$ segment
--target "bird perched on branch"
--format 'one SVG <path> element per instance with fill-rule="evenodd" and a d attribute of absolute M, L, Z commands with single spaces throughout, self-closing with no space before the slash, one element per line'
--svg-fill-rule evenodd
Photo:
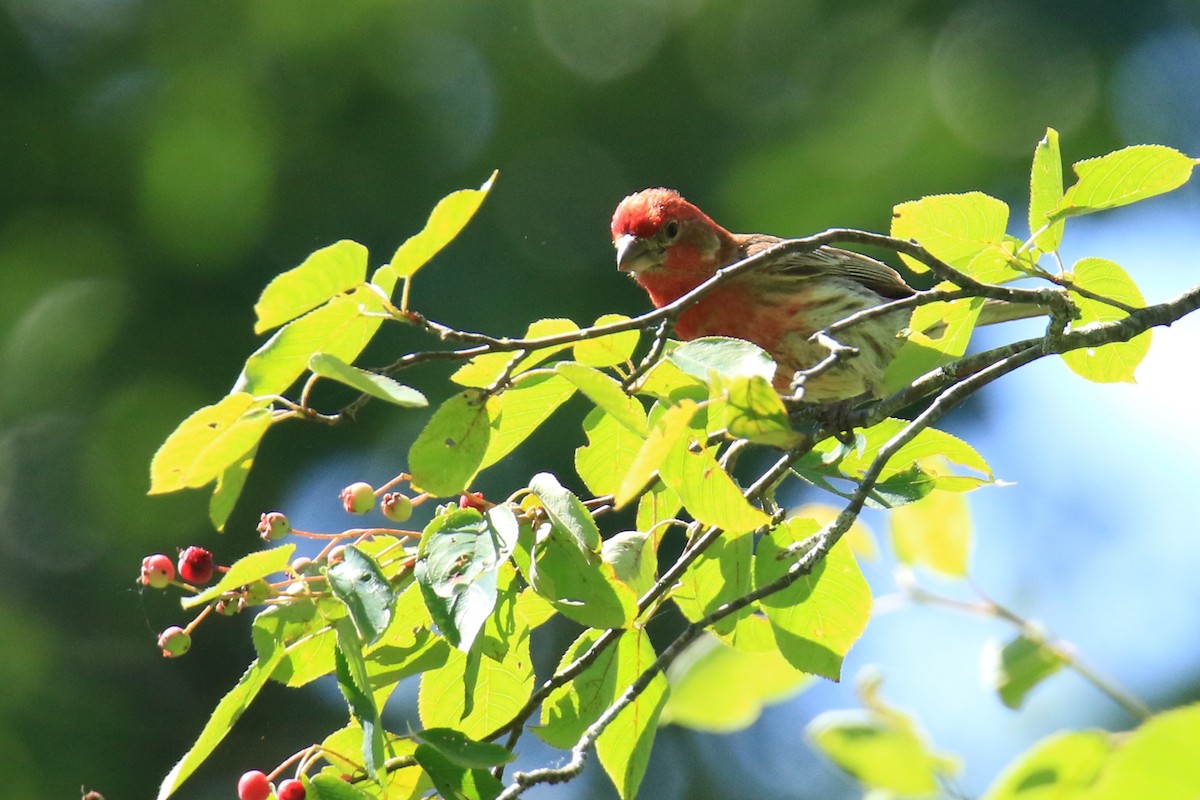
<path fill-rule="evenodd" d="M 811 368 L 830 354 L 830 348 L 809 337 L 854 313 L 915 292 L 894 269 L 865 255 L 827 246 L 807 252 L 789 252 L 769 259 L 715 288 L 680 314 L 674 330 L 684 340 L 713 335 L 741 338 L 759 345 L 777 361 L 776 389 L 788 393 L 796 371 Z M 627 196 L 617 207 L 610 226 L 619 270 L 632 276 L 658 308 L 673 302 L 714 275 L 718 270 L 752 256 L 784 240 L 767 234 L 735 234 L 726 230 L 672 189 L 652 188 Z M 874 317 L 838 332 L 836 342 L 859 351 L 803 381 L 803 400 L 811 402 L 843 401 L 879 396 L 884 373 L 904 342 L 900 335 L 911 319 L 911 309 L 902 309 Z M 1045 313 L 1037 307 L 1003 310 L 1001 302 L 981 316 L 979 325 Z"/>

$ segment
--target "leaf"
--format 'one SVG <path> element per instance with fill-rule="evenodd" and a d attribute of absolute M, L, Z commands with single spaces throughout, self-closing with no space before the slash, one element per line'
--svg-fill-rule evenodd
<path fill-rule="evenodd" d="M 615 495 L 646 439 L 635 434 L 602 409 L 594 407 L 583 420 L 583 429 L 588 439 L 588 445 L 576 448 L 574 461 L 577 472 L 593 496 Z"/>
<path fill-rule="evenodd" d="M 293 543 L 274 548 L 250 553 L 232 564 L 216 584 L 197 594 L 181 599 L 181 605 L 186 610 L 210 602 L 224 593 L 247 585 L 272 573 L 286 569 L 296 548 Z"/>
<path fill-rule="evenodd" d="M 336 597 L 345 604 L 359 634 L 367 644 L 374 644 L 387 629 L 391 621 L 395 602 L 395 597 L 390 584 L 375 560 L 361 551 L 358 547 L 351 545 L 345 548 L 343 560 L 329 567 L 326 573 L 330 588 Z"/>
<path fill-rule="evenodd" d="M 809 723 L 805 731 L 812 744 L 842 769 L 868 787 L 921 797 L 935 797 L 939 789 L 938 776 L 949 771 L 945 759 L 932 752 L 912 724 L 904 724 L 892 717 L 869 711 L 828 711 L 819 715 Z"/>
<path fill-rule="evenodd" d="M 260 401 L 246 393 L 233 393 L 215 404 L 199 409 L 182 422 L 158 449 L 152 460 L 150 494 L 159 494 L 204 486 L 221 476 L 233 465 L 244 462 L 244 458 L 255 449 L 273 420 L 268 401 Z"/>
<path fill-rule="evenodd" d="M 685 438 L 679 438 L 667 454 L 659 469 L 662 480 L 678 494 L 689 514 L 703 524 L 717 527 L 733 533 L 753 530 L 770 523 L 770 516 L 750 504 L 733 480 L 717 462 L 711 451 L 707 449 L 692 453 Z"/>
<path fill-rule="evenodd" d="M 580 624 L 595 628 L 615 628 L 627 626 L 637 616 L 637 597 L 631 588 L 617 578 L 612 566 L 602 561 L 598 553 L 585 549 L 577 539 L 560 526 L 546 525 L 547 530 L 539 533 L 528 578 L 533 589 L 552 604 L 556 610 Z"/>
<path fill-rule="evenodd" d="M 257 445 L 241 457 L 237 459 L 219 475 L 209 503 L 209 517 L 216 531 L 223 532 L 247 479 L 257 452 Z"/>
<path fill-rule="evenodd" d="M 1003 703 L 1009 708 L 1016 709 L 1020 707 L 1029 691 L 1061 668 L 1064 662 L 1055 650 L 1043 642 L 1020 635 L 1001 647 L 995 640 L 990 641 L 985 648 L 982 660 L 985 684 L 997 691 Z"/>
<path fill-rule="evenodd" d="M 593 339 L 584 340 L 574 344 L 574 356 L 576 361 L 592 367 L 609 367 L 626 363 L 631 359 L 640 337 L 640 332 L 637 328 Z M 594 326 L 599 326 L 628 321 L 630 317 L 620 314 L 603 314 L 595 320 Z"/>
<path fill-rule="evenodd" d="M 413 485 L 436 497 L 458 494 L 467 488 L 480 468 L 490 440 L 490 411 L 486 396 L 478 390 L 469 389 L 450 397 L 441 405 L 414 442 L 409 451 L 409 465 Z"/>
<path fill-rule="evenodd" d="M 1194 703 L 1155 715 L 1122 740 L 1108 759 L 1092 790 L 1084 795 L 1086 800 L 1130 800 L 1134 798 L 1152 798 L 1156 800 L 1194 800 L 1200 781 L 1200 762 L 1194 757 L 1196 742 L 1200 740 L 1200 704 Z"/>
<path fill-rule="evenodd" d="M 271 675 L 272 679 L 291 687 L 302 686 L 335 670 L 334 651 L 336 643 L 332 622 L 347 615 L 344 604 L 333 598 L 318 599 L 289 593 L 287 602 L 270 607 L 256 616 L 252 626 L 252 639 L 260 660 L 266 659 L 277 649 L 283 650 L 283 656 Z"/>
<path fill-rule="evenodd" d="M 753 581 L 753 556 L 754 536 L 750 531 L 736 533 L 727 532 L 716 540 L 688 566 L 672 596 L 683 615 L 692 622 L 698 621 L 721 606 L 746 594 L 751 590 Z M 753 608 L 747 607 L 712 624 L 712 630 L 719 635 L 731 634 L 739 620 L 750 614 Z"/>
<path fill-rule="evenodd" d="M 300 316 L 364 282 L 366 278 L 368 263 L 368 252 L 366 247 L 354 241 L 342 240 L 334 244 L 320 249 L 307 257 L 300 265 L 278 275 L 266 286 L 254 307 L 256 318 L 254 333 L 260 334 Z"/>
<path fill-rule="evenodd" d="M 970 513 L 966 499 L 960 492 L 935 491 L 919 501 L 893 510 L 888 517 L 891 539 L 896 556 L 902 563 L 913 566 L 924 566 L 950 577 L 965 578 L 968 573 L 970 551 L 973 537 Z"/>
<path fill-rule="evenodd" d="M 515 547 L 518 523 L 512 511 L 507 506 L 494 506 L 486 516 L 473 509 L 456 509 L 435 518 L 423 532 L 414 573 L 426 605 L 434 621 L 449 643 L 465 652 L 470 651 L 477 635 L 495 607 L 497 598 L 497 570 Z"/>
<path fill-rule="evenodd" d="M 659 418 L 621 479 L 614 501 L 617 508 L 622 508 L 639 495 L 686 432 L 690 423 L 698 408 L 697 404 L 690 400 L 683 400 L 678 404 L 667 409 Z"/>
<path fill-rule="evenodd" d="M 352 715 L 363 731 L 363 764 L 368 775 L 379 782 L 383 779 L 385 759 L 383 729 L 380 722 L 379 710 L 370 691 L 370 684 L 358 634 L 349 620 L 343 619 L 335 623 L 337 646 L 335 653 L 336 669 L 338 686 L 346 700 Z"/>
<path fill-rule="evenodd" d="M 795 446 L 804 440 L 803 436 L 792 429 L 786 408 L 769 380 L 758 375 L 728 379 L 718 379 L 713 386 L 714 392 L 719 392 L 724 402 L 724 426 L 732 437 L 786 449 Z"/>
<path fill-rule="evenodd" d="M 447 246 L 461 231 L 476 213 L 490 190 L 498 174 L 495 170 L 487 181 L 477 190 L 466 189 L 453 192 L 440 200 L 435 206 L 422 230 L 404 242 L 397 250 L 391 260 L 391 267 L 399 277 L 410 277 L 436 254 Z"/>
<path fill-rule="evenodd" d="M 311 358 L 318 353 L 334 356 L 346 363 L 352 363 L 366 347 L 382 324 L 385 300 L 394 287 L 397 278 L 393 271 L 385 267 L 374 272 L 371 285 L 358 286 L 348 294 L 340 295 L 281 328 L 247 359 L 232 391 L 258 396 L 281 395 L 308 369 Z"/>
<path fill-rule="evenodd" d="M 660 724 L 675 724 L 695 730 L 716 733 L 728 733 L 747 728 L 758 719 L 763 708 L 791 698 L 812 684 L 813 678 L 793 668 L 777 650 L 750 652 L 730 647 L 712 635 L 705 635 L 691 643 L 669 668 L 667 674 L 670 693 L 659 720 Z"/>
<path fill-rule="evenodd" d="M 596 749 L 599 760 L 623 800 L 635 798 L 646 769 L 657 728 L 657 723 L 669 691 L 666 679 L 661 673 L 656 673 L 642 692 L 619 713 L 597 739 Z M 639 628 L 626 633 L 616 642 L 616 682 L 621 692 L 649 669 L 657 658 L 646 631 Z"/>
<path fill-rule="evenodd" d="M 871 591 L 847 545 L 834 546 L 825 558 L 816 565 L 810 574 L 801 577 L 783 590 L 762 598 L 759 602 L 770 621 L 780 652 L 797 669 L 836 681 L 840 679 L 842 660 L 866 628 L 872 605 Z M 760 541 L 754 567 L 755 588 L 760 588 L 782 577 L 792 566 L 791 560 L 779 557 L 788 546 L 806 539 L 820 529 L 817 523 L 810 519 L 792 518 L 774 529 Z"/>
<path fill-rule="evenodd" d="M 1113 748 L 1112 736 L 1105 731 L 1085 730 L 1056 733 L 1041 740 L 1019 756 L 1003 770 L 981 800 L 1083 800 L 1088 797 L 1087 790 L 1094 784 Z"/>
<path fill-rule="evenodd" d="M 1082 377 L 1095 382 L 1134 382 L 1134 372 L 1149 350 L 1152 332 L 1147 331 L 1126 342 L 1116 342 L 1097 348 L 1082 348 L 1064 353 L 1060 356 L 1071 370 Z M 1126 272 L 1117 264 L 1102 258 L 1088 257 L 1077 262 L 1070 277 L 1075 285 L 1105 297 L 1136 307 L 1143 307 L 1145 302 L 1141 292 Z M 1078 295 L 1072 291 L 1071 296 L 1079 308 L 1082 317 L 1071 324 L 1072 331 L 1093 323 L 1120 320 L 1127 316 L 1125 311 L 1102 302 Z"/>
<path fill-rule="evenodd" d="M 853 522 L 840 541 L 848 544 L 857 558 L 871 560 L 876 560 L 879 556 L 879 546 L 873 533 L 859 515 Z M 791 511 L 793 517 L 812 519 L 821 527 L 833 522 L 839 516 L 841 509 L 833 506 L 819 503 L 807 503 Z"/>
<path fill-rule="evenodd" d="M 491 386 L 504 372 L 506 367 L 516 358 L 520 359 L 510 374 L 516 376 L 532 368 L 554 354 L 571 347 L 571 343 L 540 348 L 522 358 L 518 352 L 490 352 L 474 357 L 451 375 L 451 380 L 463 386 L 485 388 Z M 529 325 L 523 339 L 533 339 L 577 332 L 579 328 L 572 320 L 559 318 L 540 319 Z"/>
<path fill-rule="evenodd" d="M 1141 145 L 1128 147 L 1099 157 L 1077 162 L 1072 167 L 1079 179 L 1065 193 L 1051 217 L 1056 220 L 1118 207 L 1171 191 L 1185 184 L 1190 178 L 1195 160 L 1171 148 L 1159 145 Z"/>
<path fill-rule="evenodd" d="M 560 484 L 555 476 L 549 473 L 544 472 L 536 474 L 530 481 L 529 488 L 539 499 L 553 524 L 573 537 L 580 547 L 591 552 L 599 552 L 601 541 L 600 534 L 595 522 L 588 510 L 576 496 Z"/>
<path fill-rule="evenodd" d="M 932 254 L 948 264 L 961 270 L 966 269 L 979 252 L 989 245 L 1000 243 L 1004 236 L 1008 218 L 1008 206 L 1001 201 L 978 191 L 964 194 L 948 194 L 931 196 L 894 206 L 891 235 L 896 238 L 916 241 Z M 928 266 L 902 253 L 901 258 L 909 268 L 918 273 L 928 272 Z"/>
<path fill-rule="evenodd" d="M 477 699 L 470 712 L 466 712 L 465 683 L 467 679 L 468 656 L 457 650 L 449 650 L 445 666 L 422 673 L 418 698 L 418 709 L 421 723 L 425 728 L 452 727 L 473 739 L 479 740 L 511 719 L 532 693 L 534 678 L 527 635 L 517 635 L 510 646 L 504 660 L 499 662 L 487 657 L 480 658 L 472 689 Z"/>
<path fill-rule="evenodd" d="M 914 463 L 932 456 L 941 456 L 952 462 L 983 473 L 990 481 L 993 477 L 990 468 L 980 454 L 966 442 L 946 432 L 931 428 L 924 428 L 910 441 L 899 449 L 884 468 L 879 478 L 885 479 L 909 469 Z M 840 470 L 848 476 L 855 477 L 865 472 L 882 447 L 901 432 L 907 425 L 907 421 L 890 418 L 857 432 L 861 438 L 859 447 L 843 455 L 839 463 Z M 831 456 L 838 443 L 826 441 L 813 450 L 824 455 Z"/>
<path fill-rule="evenodd" d="M 478 768 L 468 768 L 456 763 L 443 752 L 437 748 L 427 744 L 421 744 L 416 749 L 414 756 L 417 762 L 429 775 L 440 796 L 446 800 L 492 800 L 502 792 L 505 786 L 487 770 Z"/>
<path fill-rule="evenodd" d="M 366 394 L 399 406 L 409 408 L 424 407 L 428 405 L 428 401 L 423 394 L 386 376 L 351 366 L 335 356 L 324 353 L 319 353 L 311 357 L 308 367 L 314 374 L 343 383 Z"/>
<path fill-rule="evenodd" d="M 775 377 L 776 365 L 766 351 L 754 344 L 738 339 L 714 336 L 697 338 L 681 345 L 670 352 L 665 358 L 687 374 L 707 383 L 710 371 L 727 378 L 748 378 L 756 375 L 770 382 Z"/>
<path fill-rule="evenodd" d="M 265 658 L 261 656 L 251 663 L 236 685 L 218 702 L 196 741 L 170 771 L 160 785 L 156 800 L 167 800 L 179 787 L 208 757 L 228 733 L 262 688 L 284 655 L 283 647 L 272 649 Z"/>
<path fill-rule="evenodd" d="M 706 381 L 688 374 L 670 360 L 662 359 L 655 363 L 632 388 L 636 393 L 649 395 L 668 405 L 677 405 L 684 399 L 701 402 L 708 398 L 709 392 Z"/>
<path fill-rule="evenodd" d="M 638 531 L 626 531 L 614 535 L 604 541 L 601 550 L 601 557 L 603 562 L 612 566 L 616 577 L 631 588 L 636 596 L 641 597 L 655 584 L 657 561 L 653 538 Z"/>
<path fill-rule="evenodd" d="M 560 406 L 574 394 L 575 386 L 561 376 L 553 374 L 527 374 L 517 378 L 513 385 L 497 396 L 493 402 L 496 410 L 491 416 L 488 445 L 480 468 L 485 468 L 499 462 L 523 442 Z"/>
<path fill-rule="evenodd" d="M 1062 159 L 1059 146 L 1059 134 L 1054 128 L 1048 128 L 1044 137 L 1035 148 L 1030 178 L 1030 199 L 1028 220 L 1031 235 L 1035 235 L 1034 244 L 1040 251 L 1049 252 L 1057 250 L 1061 243 L 1064 227 L 1062 220 L 1050 222 L 1050 218 L 1063 197 Z"/>
<path fill-rule="evenodd" d="M 461 732 L 451 728 L 431 728 L 413 734 L 414 738 L 435 748 L 450 761 L 458 766 L 473 769 L 482 769 L 512 762 L 516 756 L 505 747 L 499 744 L 472 740 Z"/>
<path fill-rule="evenodd" d="M 887 395 L 910 384 L 914 379 L 961 357 L 965 352 L 984 302 L 982 298 L 964 298 L 954 301 L 929 303 L 915 309 L 909 324 L 911 332 L 885 370 L 881 393 Z M 937 331 L 934 336 L 929 333 L 931 329 Z"/>
<path fill-rule="evenodd" d="M 639 436 L 645 437 L 648 433 L 645 410 L 637 399 L 625 393 L 620 384 L 595 368 L 574 362 L 561 362 L 554 366 L 556 371 L 576 386 L 594 403 Z"/>

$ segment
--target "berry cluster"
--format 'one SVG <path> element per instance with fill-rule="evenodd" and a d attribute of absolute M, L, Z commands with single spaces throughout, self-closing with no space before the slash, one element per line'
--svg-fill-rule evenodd
<path fill-rule="evenodd" d="M 272 787 L 269 776 L 258 770 L 251 770 L 242 775 L 238 783 L 238 800 L 266 800 L 272 792 Z M 284 779 L 275 789 L 276 800 L 303 800 L 306 796 L 306 790 L 304 784 L 298 779 Z"/>

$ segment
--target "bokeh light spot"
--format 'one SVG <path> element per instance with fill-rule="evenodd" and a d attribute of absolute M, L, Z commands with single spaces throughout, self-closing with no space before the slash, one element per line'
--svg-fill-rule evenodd
<path fill-rule="evenodd" d="M 652 60 L 669 31 L 676 4 L 662 0 L 534 0 L 533 11 L 538 33 L 543 43 L 564 66 L 574 73 L 591 81 L 606 82 L 628 75 Z"/>

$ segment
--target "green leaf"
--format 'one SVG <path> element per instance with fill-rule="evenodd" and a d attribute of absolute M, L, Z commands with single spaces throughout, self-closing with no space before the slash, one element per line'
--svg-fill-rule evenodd
<path fill-rule="evenodd" d="M 352 545 L 345 548 L 343 560 L 329 567 L 327 574 L 329 585 L 335 596 L 345 604 L 360 635 L 367 644 L 375 643 L 390 625 L 395 601 L 395 597 L 391 586 L 375 560 L 361 551 L 358 547 Z"/>
<path fill-rule="evenodd" d="M 577 539 L 560 526 L 547 524 L 548 530 L 540 531 L 528 577 L 533 589 L 552 604 L 556 610 L 580 624 L 595 628 L 614 628 L 627 626 L 637 616 L 637 598 L 633 590 L 617 578 L 612 566 L 602 561 L 598 553 L 585 549 Z"/>
<path fill-rule="evenodd" d="M 727 733 L 747 728 L 758 719 L 763 708 L 789 699 L 813 683 L 813 678 L 793 668 L 777 650 L 751 652 L 730 647 L 711 635 L 705 635 L 690 644 L 668 670 L 667 677 L 670 687 L 670 694 L 663 709 L 660 724 L 672 723 L 695 730 L 716 733 Z"/>
<path fill-rule="evenodd" d="M 1050 222 L 1051 216 L 1058 206 L 1063 196 L 1062 159 L 1059 146 L 1059 134 L 1054 128 L 1048 128 L 1044 137 L 1035 148 L 1030 178 L 1030 199 L 1028 221 L 1031 234 L 1035 234 L 1034 244 L 1040 251 L 1049 252 L 1057 250 L 1061 242 L 1064 228 L 1063 221 Z M 1037 233 L 1045 226 L 1045 231 Z"/>
<path fill-rule="evenodd" d="M 342 240 L 310 254 L 300 265 L 277 276 L 266 286 L 254 308 L 256 314 L 255 333 L 260 334 L 300 316 L 364 282 L 366 278 L 368 263 L 368 252 L 366 247 L 354 241 Z"/>
<path fill-rule="evenodd" d="M 1056 733 L 1039 741 L 1004 769 L 981 800 L 1084 800 L 1112 751 L 1112 736 L 1105 731 L 1085 730 Z"/>
<path fill-rule="evenodd" d="M 905 387 L 918 377 L 961 357 L 965 352 L 984 302 L 982 298 L 965 298 L 954 301 L 929 303 L 914 309 L 909 326 L 911 332 L 885 371 L 881 392 L 886 395 Z"/>
<path fill-rule="evenodd" d="M 465 686 L 468 676 L 468 656 L 457 649 L 449 650 L 445 666 L 422 673 L 418 698 L 418 709 L 421 723 L 425 728 L 452 727 L 473 739 L 479 740 L 511 719 L 532 693 L 534 678 L 527 635 L 517 635 L 502 662 L 486 657 L 480 658 L 472 689 L 476 699 L 471 710 L 467 711 Z"/>
<path fill-rule="evenodd" d="M 555 476 L 549 473 L 543 472 L 536 475 L 530 480 L 529 488 L 539 499 L 553 524 L 573 537 L 580 547 L 588 551 L 599 552 L 601 541 L 600 534 L 595 522 L 589 511 L 575 495 L 561 485 Z"/>
<path fill-rule="evenodd" d="M 663 483 L 657 482 L 639 498 L 636 515 L 636 529 L 643 531 L 658 531 L 660 523 L 674 519 L 682 508 L 682 504 L 675 492 Z"/>
<path fill-rule="evenodd" d="M 1079 180 L 1066 191 L 1051 216 L 1053 220 L 1119 207 L 1174 190 L 1188 181 L 1196 161 L 1171 148 L 1159 145 L 1141 145 L 1128 147 L 1103 156 L 1078 162 L 1072 166 Z"/>
<path fill-rule="evenodd" d="M 938 776 L 949 771 L 945 759 L 932 752 L 910 721 L 870 711 L 828 711 L 817 716 L 806 728 L 806 734 L 814 746 L 845 771 L 868 787 L 919 797 L 933 797 L 939 792 Z"/>
<path fill-rule="evenodd" d="M 1041 641 L 1036 641 L 1024 635 L 1019 635 L 1003 646 L 993 640 L 985 647 L 982 663 L 985 680 L 999 695 L 1003 703 L 1009 708 L 1016 709 L 1020 707 L 1029 691 L 1061 668 L 1064 662 L 1056 651 Z"/>
<path fill-rule="evenodd" d="M 223 532 L 247 479 L 257 452 L 257 445 L 241 457 L 236 460 L 219 475 L 209 503 L 209 517 L 216 531 Z"/>
<path fill-rule="evenodd" d="M 786 408 L 769 380 L 758 375 L 728 379 L 719 379 L 713 383 L 714 393 L 718 393 L 723 401 L 724 420 L 723 424 L 730 436 L 781 448 L 791 448 L 803 441 L 804 437 L 792 429 Z"/>
<path fill-rule="evenodd" d="M 601 558 L 607 564 L 611 565 L 618 580 L 629 586 L 638 597 L 642 596 L 655 584 L 657 562 L 654 539 L 646 534 L 638 531 L 626 531 L 614 535 L 604 541 L 601 550 Z"/>
<path fill-rule="evenodd" d="M 517 352 L 490 352 L 474 357 L 451 375 L 451 380 L 463 386 L 485 388 L 491 386 L 504 372 L 506 368 L 515 358 L 520 359 L 509 376 L 516 376 L 532 368 L 550 356 L 573 345 L 569 343 L 540 348 L 523 357 Z M 523 339 L 534 339 L 576 332 L 580 329 L 572 320 L 560 318 L 540 319 L 529 325 Z"/>
<path fill-rule="evenodd" d="M 422 230 L 404 242 L 397 250 L 391 260 L 391 267 L 399 277 L 410 277 L 457 236 L 475 214 L 488 194 L 498 174 L 496 170 L 478 190 L 465 189 L 453 192 L 440 200 L 435 206 Z"/>
<path fill-rule="evenodd" d="M 431 728 L 413 734 L 416 739 L 435 748 L 451 762 L 461 767 L 472 769 L 482 769 L 512 762 L 516 756 L 504 746 L 497 743 L 474 741 L 459 731 L 451 728 Z"/>
<path fill-rule="evenodd" d="M 232 564 L 216 584 L 195 595 L 181 599 L 181 605 L 185 610 L 210 602 L 226 592 L 237 589 L 273 573 L 286 569 L 296 548 L 293 543 L 274 548 L 250 553 Z"/>
<path fill-rule="evenodd" d="M 334 651 L 336 643 L 332 622 L 347 615 L 344 604 L 333 598 L 313 598 L 289 593 L 287 601 L 268 608 L 255 617 L 252 627 L 252 639 L 260 660 L 265 660 L 277 649 L 283 650 L 283 654 L 270 678 L 291 687 L 302 686 L 335 670 Z"/>
<path fill-rule="evenodd" d="M 385 773 L 384 765 L 385 759 L 383 729 L 380 721 L 379 710 L 370 691 L 370 683 L 358 633 L 348 619 L 343 619 L 335 623 L 337 642 L 335 657 L 338 686 L 346 700 L 352 715 L 363 731 L 363 763 L 368 775 L 379 782 Z"/>
<path fill-rule="evenodd" d="M 507 506 L 494 506 L 485 516 L 473 509 L 456 509 L 435 518 L 423 532 L 414 574 L 430 614 L 447 641 L 465 652 L 470 651 L 477 635 L 495 607 L 497 598 L 497 570 L 516 544 L 518 523 L 512 511 Z"/>
<path fill-rule="evenodd" d="M 1000 243 L 1004 236 L 1008 218 L 1008 206 L 1001 201 L 978 191 L 964 194 L 948 194 L 925 197 L 919 200 L 902 203 L 894 207 L 891 231 L 893 237 L 916 241 L 932 254 L 948 264 L 964 271 L 980 251 L 989 245 Z M 916 273 L 928 272 L 928 267 L 909 256 L 901 255 L 902 260 Z"/>
<path fill-rule="evenodd" d="M 371 285 L 363 285 L 333 299 L 281 328 L 247 359 L 233 390 L 257 396 L 281 395 L 307 370 L 311 358 L 318 353 L 334 356 L 346 363 L 352 363 L 366 347 L 382 324 L 385 300 L 394 288 L 397 275 L 385 266 L 374 273 Z"/>
<path fill-rule="evenodd" d="M 179 787 L 207 758 L 224 738 L 260 691 L 284 655 L 283 647 L 279 647 L 252 662 L 235 686 L 217 704 L 194 744 L 166 776 L 160 785 L 156 800 L 167 800 Z"/>
<path fill-rule="evenodd" d="M 574 345 L 574 356 L 576 361 L 594 367 L 609 367 L 626 363 L 631 359 L 640 338 L 640 331 L 636 328 L 630 330 L 580 342 Z M 620 314 L 611 313 L 603 315 L 596 319 L 594 326 L 599 326 L 628 321 L 630 317 Z"/>
<path fill-rule="evenodd" d="M 244 462 L 246 456 L 254 450 L 273 420 L 268 401 L 260 401 L 246 393 L 233 393 L 215 404 L 199 409 L 182 422 L 158 449 L 152 460 L 150 494 L 159 494 L 203 486 L 222 476 L 231 466 Z"/>
<path fill-rule="evenodd" d="M 616 508 L 622 508 L 639 495 L 686 433 L 691 421 L 699 406 L 691 400 L 681 400 L 678 405 L 671 406 L 660 416 L 621 479 L 615 495 Z"/>
<path fill-rule="evenodd" d="M 351 366 L 335 356 L 319 352 L 310 359 L 308 367 L 314 374 L 343 383 L 366 394 L 399 406 L 409 408 L 424 407 L 428 405 L 428 401 L 423 394 L 386 376 Z"/>
<path fill-rule="evenodd" d="M 315 793 L 310 790 L 307 795 L 308 800 L 376 800 L 376 796 L 360 789 L 342 779 L 340 775 L 328 774 L 319 774 L 310 779 L 309 789 L 316 789 Z"/>
<path fill-rule="evenodd" d="M 583 429 L 588 439 L 588 445 L 576 448 L 574 461 L 577 472 L 593 496 L 615 495 L 643 445 L 645 438 L 633 433 L 601 408 L 593 408 L 583 420 Z"/>
<path fill-rule="evenodd" d="M 910 441 L 899 449 L 884 468 L 880 477 L 885 479 L 910 469 L 914 463 L 932 456 L 941 456 L 955 463 L 983 473 L 990 481 L 993 477 L 990 468 L 980 454 L 966 442 L 946 432 L 927 427 L 921 431 Z M 866 471 L 882 447 L 901 432 L 909 424 L 904 420 L 890 418 L 856 433 L 860 438 L 858 447 L 842 455 L 839 465 L 842 472 L 848 476 L 855 477 Z M 814 448 L 815 452 L 831 457 L 839 443 L 827 441 Z"/>
<path fill-rule="evenodd" d="M 970 513 L 965 496 L 957 492 L 935 491 L 919 501 L 893 510 L 888 517 L 892 544 L 897 557 L 903 564 L 924 566 L 950 577 L 965 578 L 968 573 L 970 551 L 973 537 Z"/>
<path fill-rule="evenodd" d="M 1147 331 L 1126 342 L 1116 342 L 1097 348 L 1081 348 L 1062 354 L 1061 358 L 1075 374 L 1095 382 L 1134 382 L 1134 372 L 1149 350 L 1152 332 Z M 1145 303 L 1143 296 L 1128 274 L 1117 264 L 1102 258 L 1088 257 L 1077 262 L 1071 275 L 1066 276 L 1077 286 L 1113 300 L 1135 307 L 1142 307 Z M 1125 311 L 1102 302 L 1078 295 L 1072 291 L 1071 296 L 1079 308 L 1082 317 L 1071 324 L 1072 331 L 1093 323 L 1120 320 L 1127 316 Z"/>
<path fill-rule="evenodd" d="M 416 749 L 414 756 L 417 762 L 429 775 L 440 796 L 446 800 L 492 800 L 504 790 L 504 785 L 485 769 L 471 769 L 456 763 L 443 752 L 437 748 L 427 744 L 420 744 Z"/>
<path fill-rule="evenodd" d="M 841 664 L 846 654 L 865 629 L 871 611 L 872 599 L 870 589 L 859 568 L 849 547 L 843 543 L 836 547 L 807 575 L 803 576 L 783 590 L 763 598 L 759 602 L 770 621 L 780 652 L 798 670 L 840 681 Z M 819 530 L 819 525 L 811 519 L 793 518 L 774 529 L 760 541 L 755 561 L 755 587 L 760 588 L 783 576 L 793 564 L 790 559 L 780 557 L 787 547 L 804 540 Z"/>
<path fill-rule="evenodd" d="M 1200 740 L 1200 704 L 1194 703 L 1155 715 L 1121 741 L 1107 761 L 1092 790 L 1084 795 L 1085 800 L 1130 800 L 1134 798 L 1152 798 L 1156 800 L 1194 800 L 1200 781 L 1200 761 L 1195 758 L 1196 742 Z"/>
<path fill-rule="evenodd" d="M 666 679 L 661 673 L 656 673 L 642 693 L 621 711 L 596 740 L 596 749 L 599 760 L 623 800 L 634 798 L 644 775 L 657 729 L 657 723 L 669 691 Z M 639 628 L 626 633 L 615 644 L 616 683 L 621 692 L 649 669 L 657 658 L 646 631 Z"/>
<path fill-rule="evenodd" d="M 574 362 L 560 362 L 555 367 L 556 371 L 574 384 L 594 403 L 639 436 L 645 437 L 648 433 L 645 410 L 637 399 L 625 393 L 620 384 L 595 368 Z"/>
<path fill-rule="evenodd" d="M 616 645 L 604 649 L 579 675 L 567 683 L 554 689 L 542 704 L 540 725 L 530 729 L 547 744 L 560 749 L 571 749 L 590 725 L 595 722 L 617 695 Z M 579 658 L 593 646 L 603 632 L 593 629 L 581 633 L 564 653 L 555 671 L 559 672 Z"/>
<path fill-rule="evenodd" d="M 687 620 L 694 622 L 714 611 L 719 607 L 748 593 L 753 586 L 753 533 L 747 532 L 736 533 L 727 532 L 715 541 L 688 566 L 671 596 Z M 722 618 L 711 627 L 719 635 L 731 634 L 739 620 L 753 612 L 751 606 Z"/>
<path fill-rule="evenodd" d="M 747 378 L 758 375 L 768 382 L 773 380 L 776 368 L 775 363 L 765 350 L 747 341 L 722 337 L 701 337 L 685 343 L 671 351 L 665 358 L 685 373 L 707 383 L 711 372 L 727 378 Z"/>
<path fill-rule="evenodd" d="M 709 392 L 705 377 L 704 381 L 688 374 L 670 360 L 663 359 L 656 362 L 632 388 L 636 393 L 649 395 L 668 405 L 676 405 L 685 399 L 702 402 L 708 398 Z"/>
<path fill-rule="evenodd" d="M 449 398 L 440 406 L 410 448 L 409 467 L 413 477 L 411 484 L 436 497 L 458 494 L 467 488 L 479 470 L 488 447 L 490 436 L 490 405 L 482 392 L 471 388 Z"/>
<path fill-rule="evenodd" d="M 496 410 L 491 417 L 491 427 L 488 444 L 480 469 L 498 463 L 523 442 L 560 406 L 574 394 L 576 387 L 560 375 L 541 373 L 528 373 L 516 379 L 513 385 L 497 396 L 493 402 Z"/>
<path fill-rule="evenodd" d="M 659 469 L 661 479 L 678 494 L 688 512 L 698 521 L 733 533 L 753 530 L 770 523 L 770 516 L 750 504 L 733 480 L 718 463 L 710 450 L 706 449 L 694 454 L 687 445 L 687 438 L 680 437 L 668 452 Z"/>

